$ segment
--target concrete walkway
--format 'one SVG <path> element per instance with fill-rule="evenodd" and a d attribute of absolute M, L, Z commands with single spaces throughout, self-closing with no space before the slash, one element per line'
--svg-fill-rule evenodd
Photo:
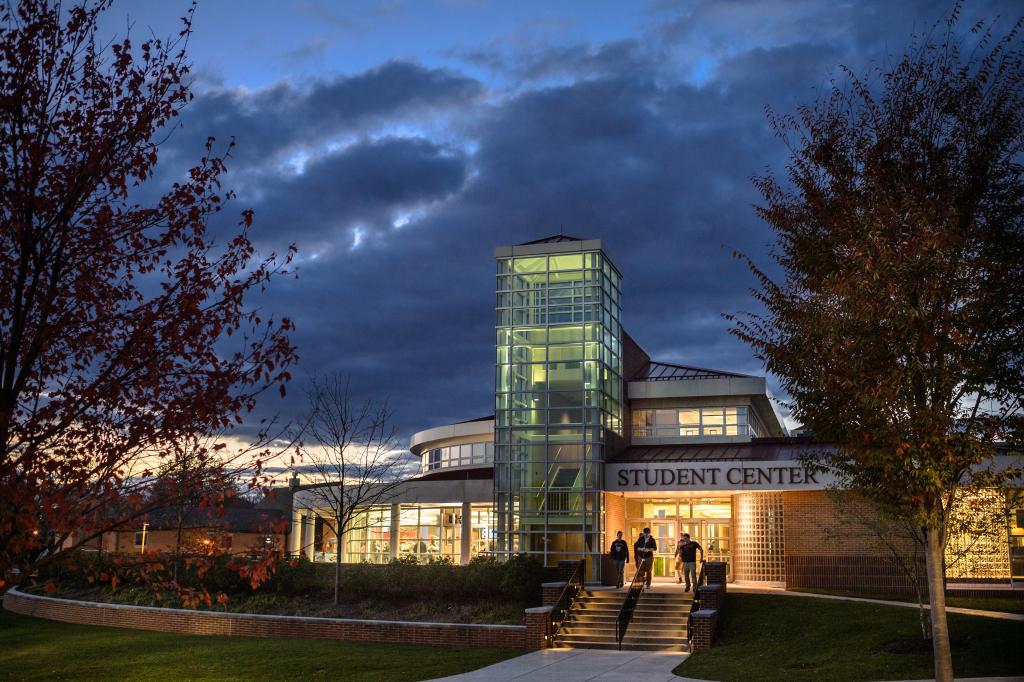
<path fill-rule="evenodd" d="M 675 676 L 671 671 L 689 655 L 684 653 L 674 653 L 590 650 L 586 649 L 549 649 L 533 652 L 464 674 L 442 678 L 432 682 L 503 682 L 511 680 L 536 680 L 540 682 L 578 682 L 603 680 L 608 681 L 639 680 L 643 682 L 707 682 L 699 679 Z M 980 677 L 976 678 L 956 678 L 956 682 L 1024 682 L 1024 677 Z M 929 682 L 926 680 L 910 680 L 905 682 Z"/>
<path fill-rule="evenodd" d="M 734 584 L 730 584 L 728 588 L 729 592 L 782 595 L 786 596 L 849 601 L 903 607 L 918 609 L 918 603 L 843 596 L 791 591 L 781 588 L 759 587 Z M 952 613 L 993 618 L 1016 621 L 1024 621 L 1024 614 L 982 610 L 947 606 L 946 613 Z"/>
<path fill-rule="evenodd" d="M 527 680 L 539 682 L 580 682 L 594 680 L 603 680 L 621 682 L 625 680 L 641 680 L 645 682 L 680 682 L 684 679 L 674 675 L 671 671 L 687 657 L 687 653 L 572 649 L 563 648 L 539 650 L 464 674 L 442 678 L 446 682 L 501 682 L 511 680 Z"/>

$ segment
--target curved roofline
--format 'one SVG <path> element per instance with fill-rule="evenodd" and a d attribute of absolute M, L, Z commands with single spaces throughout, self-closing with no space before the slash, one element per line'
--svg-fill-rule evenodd
<path fill-rule="evenodd" d="M 415 433 L 411 436 L 409 449 L 414 455 L 419 455 L 430 446 L 437 442 L 445 440 L 475 436 L 490 436 L 493 440 L 494 426 L 494 418 L 490 417 L 440 426 L 428 429 Z"/>

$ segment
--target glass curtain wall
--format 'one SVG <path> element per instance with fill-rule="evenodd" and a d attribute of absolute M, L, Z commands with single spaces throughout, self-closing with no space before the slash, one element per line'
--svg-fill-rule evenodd
<path fill-rule="evenodd" d="M 400 505 L 396 557 L 413 557 L 422 562 L 445 559 L 455 564 L 461 564 L 462 505 Z M 387 563 L 391 557 L 391 505 L 375 505 L 358 511 L 353 517 L 351 527 L 346 536 L 346 553 L 342 560 L 349 563 L 365 562 L 378 564 Z M 495 514 L 491 504 L 472 504 L 471 508 L 470 531 L 470 558 L 480 555 L 492 555 L 495 548 Z M 328 533 L 324 543 L 325 551 L 316 551 L 314 561 L 334 561 L 334 534 Z"/>
<path fill-rule="evenodd" d="M 495 489 L 499 555 L 525 553 L 540 557 L 548 566 L 587 555 L 591 574 L 596 576 L 601 548 L 602 465 L 607 431 L 621 435 L 622 417 L 621 298 L 619 273 L 600 251 L 591 251 L 499 259 L 497 280 L 495 462 Z"/>

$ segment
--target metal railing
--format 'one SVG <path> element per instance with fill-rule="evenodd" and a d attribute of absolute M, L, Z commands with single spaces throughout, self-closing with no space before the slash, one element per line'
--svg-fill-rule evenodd
<path fill-rule="evenodd" d="M 616 640 L 620 651 L 627 630 L 637 603 L 645 585 L 645 573 L 653 558 L 649 556 L 645 558 L 640 562 L 627 590 L 623 603 L 616 621 Z"/>
<path fill-rule="evenodd" d="M 706 582 L 705 567 L 706 562 L 702 561 L 699 573 L 696 580 L 693 590 L 693 599 L 690 611 L 687 620 L 687 640 L 692 639 L 692 634 L 693 630 L 692 623 L 692 615 L 694 611 L 699 609 L 700 599 L 700 586 Z"/>
<path fill-rule="evenodd" d="M 553 606 L 550 614 L 549 641 L 553 641 L 559 629 L 568 616 L 574 601 L 582 590 L 585 573 L 585 559 L 580 559 L 570 576 L 558 599 Z"/>

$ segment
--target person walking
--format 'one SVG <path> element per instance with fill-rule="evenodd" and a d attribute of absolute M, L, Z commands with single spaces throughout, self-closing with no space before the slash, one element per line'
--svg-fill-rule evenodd
<path fill-rule="evenodd" d="M 644 580 L 645 586 L 649 588 L 651 584 L 654 553 L 657 547 L 657 542 L 650 533 L 650 527 L 645 527 L 642 534 L 638 539 L 634 546 L 634 556 L 636 560 L 638 569 L 643 569 L 642 579 Z"/>
<path fill-rule="evenodd" d="M 675 554 L 675 565 L 677 577 L 677 584 L 683 582 L 685 576 L 685 591 L 689 592 L 692 584 L 694 591 L 697 587 L 696 554 L 700 550 L 701 563 L 704 563 L 704 550 L 698 542 L 692 541 L 688 533 L 684 533 L 682 537 L 677 544 Z"/>
<path fill-rule="evenodd" d="M 609 555 L 614 562 L 616 569 L 616 587 L 621 588 L 624 584 L 624 565 L 629 562 L 629 553 L 628 544 L 622 539 L 623 531 L 616 531 L 616 538 L 611 544 Z"/>

